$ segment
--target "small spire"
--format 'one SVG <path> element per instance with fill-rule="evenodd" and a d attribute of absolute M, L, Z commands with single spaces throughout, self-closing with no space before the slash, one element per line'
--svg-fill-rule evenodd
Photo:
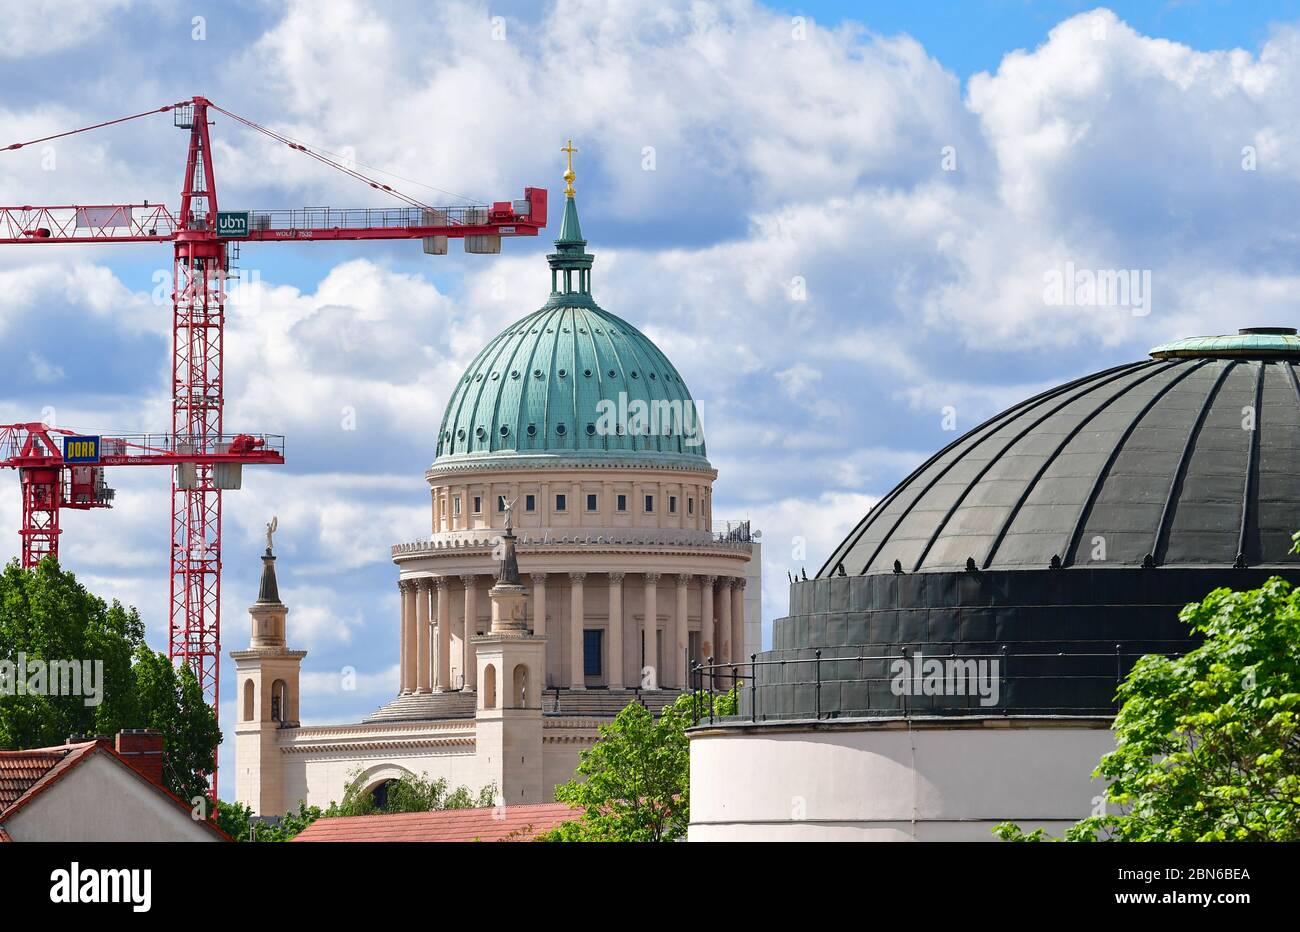
<path fill-rule="evenodd" d="M 573 183 L 576 178 L 576 174 L 573 168 L 573 154 L 579 151 L 573 147 L 571 137 L 565 146 L 560 149 L 567 154 L 567 168 L 563 176 L 566 183 L 565 194 L 567 198 L 573 198 L 575 193 Z"/>
<path fill-rule="evenodd" d="M 547 257 L 552 273 L 552 301 L 589 302 L 591 289 L 590 272 L 594 257 L 585 251 L 586 241 L 583 236 L 579 221 L 573 185 L 576 175 L 573 169 L 572 156 L 577 151 L 570 138 L 567 145 L 560 150 L 568 155 L 568 166 L 564 174 L 566 200 L 558 237 L 555 241 L 556 251 Z"/>
<path fill-rule="evenodd" d="M 522 586 L 522 581 L 520 577 L 515 546 L 516 538 L 511 528 L 507 527 L 506 532 L 502 537 L 503 548 L 497 580 L 497 586 Z"/>
<path fill-rule="evenodd" d="M 279 604 L 280 600 L 275 570 L 275 559 L 269 547 L 262 557 L 263 566 L 259 588 L 257 603 L 262 604 Z"/>

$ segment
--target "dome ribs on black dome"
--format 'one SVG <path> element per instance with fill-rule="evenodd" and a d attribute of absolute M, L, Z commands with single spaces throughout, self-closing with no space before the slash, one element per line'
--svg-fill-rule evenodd
<path fill-rule="evenodd" d="M 822 567 L 816 576 L 823 577 L 839 562 L 847 562 L 860 540 L 871 527 L 924 473 L 952 452 L 954 456 L 899 513 L 893 525 L 883 534 L 870 555 L 863 563 L 858 575 L 867 573 L 883 547 L 910 512 L 912 506 L 962 458 L 955 453 L 961 445 L 977 446 L 1004 424 L 1037 405 L 1060 395 L 1083 383 L 1098 377 L 1144 365 L 1146 363 L 1127 363 L 1098 373 L 1055 386 L 1027 399 L 996 415 L 948 444 L 918 467 L 902 482 L 873 506 Z"/>
<path fill-rule="evenodd" d="M 1046 411 L 1021 430 L 981 467 L 975 477 L 966 484 L 935 529 L 914 564 L 912 572 L 919 571 L 956 513 L 971 493 L 994 467 L 1004 462 L 1008 452 L 1047 420 L 1098 388 L 1112 383 L 1136 371 L 1144 370 L 1155 364 L 1147 361 L 1102 378 L 1089 380 L 1083 389 Z M 955 537 L 980 536 L 985 535 L 954 535 Z M 942 561 L 940 565 L 948 565 Z"/>
<path fill-rule="evenodd" d="M 1255 414 L 1256 422 L 1250 432 L 1249 453 L 1242 498 L 1240 526 L 1237 555 L 1233 565 L 1243 568 L 1250 563 L 1250 541 L 1248 535 L 1252 503 L 1256 497 L 1254 487 L 1258 480 L 1258 464 L 1260 444 L 1260 433 L 1258 420 L 1262 415 L 1263 390 L 1267 365 L 1265 361 L 1259 361 L 1257 367 L 1256 390 L 1252 409 Z"/>
<path fill-rule="evenodd" d="M 1074 565 L 1080 540 L 1095 501 L 1121 452 L 1137 426 L 1142 422 L 1152 409 L 1168 392 L 1207 363 L 1203 360 L 1185 368 L 1148 399 L 1136 416 L 1132 419 L 1113 446 L 1103 468 L 1099 471 L 1079 512 L 1063 552 L 1063 566 L 1068 567 Z"/>
<path fill-rule="evenodd" d="M 1170 560 L 1170 543 L 1187 488 L 1188 476 L 1194 485 L 1211 485 L 1222 475 L 1223 467 L 1227 467 L 1225 452 L 1217 443 L 1206 443 L 1204 469 L 1191 473 L 1192 461 L 1201 449 L 1200 443 L 1206 422 L 1215 410 L 1214 403 L 1229 378 L 1243 363 L 1227 359 L 1209 391 L 1183 446 L 1183 450 L 1156 527 L 1156 536 L 1149 551 L 1156 559 L 1156 566 L 1168 563 L 1192 563 L 1198 551 L 1213 550 L 1212 542 L 1207 539 L 1217 533 L 1222 538 L 1223 529 L 1234 524 L 1206 520 L 1216 511 L 1235 510 L 1224 495 L 1195 495 L 1196 514 L 1184 518 L 1180 527 L 1182 534 Z M 1244 433 L 1240 425 L 1243 407 L 1237 406 L 1236 433 L 1221 434 L 1222 425 L 1213 425 L 1214 441 L 1229 441 L 1242 438 Z M 1235 554 L 1222 554 L 1230 564 L 1237 558 Z M 1246 454 L 1238 457 L 1239 464 L 1248 459 Z"/>
<path fill-rule="evenodd" d="M 1026 482 L 1016 502 L 1008 512 L 1001 524 L 988 550 L 982 565 L 985 569 L 990 567 L 1006 535 L 1032 493 L 1038 489 L 1045 473 L 1065 448 L 1095 418 L 1116 401 L 1127 394 L 1138 385 L 1146 382 L 1156 376 L 1164 374 L 1175 367 L 1177 363 L 1166 363 L 1147 372 L 1139 378 L 1111 393 L 1087 413 L 1065 434 L 1049 455 L 1043 458 L 1033 477 Z M 1059 555 L 1054 551 L 1053 558 L 1059 562 Z"/>

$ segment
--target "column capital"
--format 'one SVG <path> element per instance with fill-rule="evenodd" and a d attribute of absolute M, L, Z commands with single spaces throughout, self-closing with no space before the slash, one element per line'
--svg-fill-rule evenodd
<path fill-rule="evenodd" d="M 474 588 L 479 574 L 474 574 L 461 574 L 459 578 L 466 589 Z"/>
<path fill-rule="evenodd" d="M 582 583 L 588 574 L 584 571 L 570 571 L 568 574 L 571 581 L 577 583 Z"/>
<path fill-rule="evenodd" d="M 676 582 L 679 587 L 686 587 L 692 578 L 692 574 L 681 573 L 676 575 Z"/>
<path fill-rule="evenodd" d="M 714 575 L 704 575 L 700 577 L 704 586 L 710 588 L 712 588 L 718 577 Z"/>
<path fill-rule="evenodd" d="M 415 582 L 409 579 L 398 579 L 398 585 L 399 591 L 404 594 L 415 590 Z"/>
<path fill-rule="evenodd" d="M 744 590 L 746 587 L 747 581 L 746 577 L 733 577 L 731 585 L 737 589 Z"/>
<path fill-rule="evenodd" d="M 439 576 L 434 579 L 432 584 L 441 592 L 447 591 L 450 585 L 450 581 L 449 577 L 443 576 Z"/>
<path fill-rule="evenodd" d="M 612 583 L 621 585 L 625 577 L 626 573 L 621 571 L 617 571 L 615 572 L 610 572 L 607 574 L 610 582 Z"/>
<path fill-rule="evenodd" d="M 433 588 L 434 582 L 431 577 L 417 577 L 412 581 L 417 590 L 427 592 Z"/>
<path fill-rule="evenodd" d="M 531 572 L 530 575 L 531 580 L 535 583 L 540 583 L 544 584 L 547 580 L 549 574 L 546 572 Z"/>
<path fill-rule="evenodd" d="M 721 576 L 717 578 L 717 585 L 719 589 L 729 589 L 734 585 L 735 577 L 725 576 Z"/>
<path fill-rule="evenodd" d="M 648 585 L 652 585 L 657 584 L 662 574 L 657 572 L 648 572 L 643 574 L 644 581 Z"/>

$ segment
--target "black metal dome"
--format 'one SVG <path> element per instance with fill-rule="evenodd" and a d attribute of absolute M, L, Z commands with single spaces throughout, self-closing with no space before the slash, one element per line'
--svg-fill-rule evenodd
<path fill-rule="evenodd" d="M 1116 687 L 1143 653 L 1182 654 L 1199 643 L 1178 616 L 1181 608 L 1217 587 L 1254 588 L 1274 574 L 1300 585 L 1300 560 L 1290 553 L 1300 515 L 1300 337 L 1290 328 L 1261 328 L 1226 337 L 1189 338 L 1153 349 L 1152 359 L 1114 368 L 1049 390 L 985 422 L 932 457 L 871 509 L 813 579 L 793 581 L 788 615 L 773 622 L 773 649 L 761 655 L 741 710 L 760 719 L 934 714 L 1110 716 Z M 983 707 L 966 694 L 899 694 L 893 673 L 902 658 L 998 662 L 997 706 Z"/>
<path fill-rule="evenodd" d="M 1300 566 L 1291 549 L 1291 535 L 1300 528 L 1300 356 L 1293 329 L 1263 328 L 1232 337 L 1187 339 L 1152 350 L 1153 359 L 1114 368 L 1049 390 L 987 421 L 939 452 L 879 502 L 832 555 L 818 575 L 893 573 L 896 567 L 905 573 L 962 569 L 971 561 L 980 570 L 1062 566 Z"/>

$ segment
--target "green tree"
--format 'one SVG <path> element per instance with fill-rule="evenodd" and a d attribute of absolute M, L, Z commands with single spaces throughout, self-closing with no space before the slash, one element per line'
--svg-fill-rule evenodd
<path fill-rule="evenodd" d="M 1275 576 L 1258 589 L 1240 592 L 1222 588 L 1184 609 L 1180 617 L 1205 638 L 1201 646 L 1178 658 L 1143 656 L 1117 691 L 1122 706 L 1115 719 L 1116 749 L 1104 756 L 1093 775 L 1109 780 L 1106 798 L 1119 812 L 1091 817 L 1068 829 L 1064 839 L 1074 841 L 1300 841 L 1300 634 L 1300 592 Z M 1028 834 L 1009 822 L 994 830 L 1006 840 L 1037 841 L 1049 838 L 1041 829 Z"/>
<path fill-rule="evenodd" d="M 689 822 L 689 748 L 686 730 L 692 725 L 694 711 L 701 708 L 707 715 L 709 696 L 686 693 L 662 711 L 658 719 L 639 703 L 632 703 L 619 712 L 612 723 L 600 726 L 597 743 L 580 754 L 578 777 L 556 788 L 556 800 L 583 809 L 579 819 L 563 824 L 538 839 L 548 841 L 618 841 L 649 842 L 672 841 L 684 836 Z M 714 697 L 714 716 L 736 713 L 736 695 L 734 691 Z"/>
<path fill-rule="evenodd" d="M 331 806 L 326 817 L 440 811 L 449 809 L 488 808 L 493 806 L 497 788 L 494 783 L 483 787 L 475 797 L 467 787 L 461 786 L 448 793 L 449 784 L 444 778 L 430 779 L 426 775 L 420 776 L 406 774 L 388 784 L 386 804 L 382 807 L 376 807 L 372 793 L 366 791 L 364 779 L 357 774 L 346 788 L 342 802 Z"/>
<path fill-rule="evenodd" d="M 166 656 L 150 649 L 144 641 L 144 626 L 137 611 L 114 601 L 110 606 L 89 591 L 51 558 L 29 572 L 12 560 L 0 574 L 0 660 L 18 667 L 21 653 L 27 663 L 55 661 L 103 661 L 99 704 L 87 706 L 82 695 L 19 694 L 15 688 L 0 690 L 0 748 L 30 748 L 62 744 L 72 734 L 113 734 L 126 728 L 155 728 L 165 739 L 164 777 L 168 789 L 187 801 L 206 793 L 206 773 L 212 769 L 212 749 L 222 740 L 214 711 L 208 706 L 193 672 L 187 667 L 176 668 Z"/>

